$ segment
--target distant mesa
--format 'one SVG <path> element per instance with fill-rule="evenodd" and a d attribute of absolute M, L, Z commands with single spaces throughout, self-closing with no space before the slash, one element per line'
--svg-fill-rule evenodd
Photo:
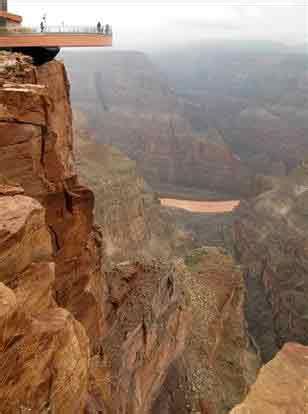
<path fill-rule="evenodd" d="M 96 26 L 48 26 L 43 20 L 39 27 L 35 28 L 22 27 L 23 18 L 21 16 L 14 14 L 8 12 L 7 0 L 0 0 L 0 49 L 15 52 L 23 53 L 32 57 L 35 64 L 40 65 L 55 58 L 62 47 L 111 47 L 113 39 L 112 28 L 109 24 L 103 25 L 99 24 Z"/>

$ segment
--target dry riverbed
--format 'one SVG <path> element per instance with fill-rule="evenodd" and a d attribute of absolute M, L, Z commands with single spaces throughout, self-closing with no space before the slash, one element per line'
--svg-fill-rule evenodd
<path fill-rule="evenodd" d="M 221 201 L 195 201 L 176 199 L 167 198 L 163 198 L 159 200 L 161 201 L 162 206 L 177 208 L 185 210 L 194 213 L 226 213 L 231 212 L 238 206 L 240 202 L 239 200 Z"/>

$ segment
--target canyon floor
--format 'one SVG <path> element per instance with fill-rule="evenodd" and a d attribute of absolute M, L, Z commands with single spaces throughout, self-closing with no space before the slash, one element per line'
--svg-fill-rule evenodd
<path fill-rule="evenodd" d="M 233 212 L 235 208 L 239 206 L 240 202 L 239 200 L 223 201 L 204 201 L 184 200 L 165 198 L 161 198 L 160 200 L 163 206 L 176 208 L 185 210 L 194 213 L 212 213 L 216 214 L 221 213 L 228 213 Z"/>

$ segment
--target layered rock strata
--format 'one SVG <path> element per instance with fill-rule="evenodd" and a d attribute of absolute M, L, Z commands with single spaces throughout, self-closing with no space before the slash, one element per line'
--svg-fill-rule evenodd
<path fill-rule="evenodd" d="M 92 189 L 95 195 L 95 217 L 97 221 L 104 229 L 104 251 L 108 259 L 114 262 L 119 262 L 127 260 L 135 260 L 139 257 L 151 258 L 156 257 L 166 258 L 170 257 L 181 242 L 171 215 L 160 206 L 160 201 L 137 172 L 136 163 L 128 158 L 116 148 L 98 143 L 92 138 L 87 130 L 83 114 L 79 112 L 74 112 L 76 166 L 81 181 Z"/>
<path fill-rule="evenodd" d="M 71 89 L 74 107 L 82 111 L 88 117 L 88 127 L 97 140 L 105 144 L 116 146 L 131 159 L 137 162 L 138 169 L 149 184 L 162 192 L 166 184 L 178 189 L 184 187 L 208 190 L 236 196 L 250 194 L 250 172 L 238 157 L 231 151 L 218 130 L 209 130 L 203 133 L 195 132 L 184 114 L 183 103 L 157 68 L 144 53 L 128 51 L 115 51 L 105 54 L 98 54 L 90 51 L 81 53 L 65 52 L 64 57 L 76 88 Z"/>
<path fill-rule="evenodd" d="M 1 138 L 0 173 L 13 182 L 17 183 L 24 188 L 25 194 L 39 200 L 46 209 L 46 221 L 52 235 L 54 261 L 56 265 L 56 275 L 55 288 L 57 303 L 71 312 L 85 326 L 93 348 L 104 331 L 103 300 L 103 281 L 100 265 L 100 240 L 93 226 L 93 212 L 94 200 L 92 192 L 79 184 L 74 170 L 72 154 L 73 137 L 72 130 L 72 116 L 69 99 L 69 86 L 64 67 L 61 63 L 54 61 L 47 65 L 36 68 L 25 58 L 13 54 L 3 58 L 0 75 L 0 134 Z"/>
<path fill-rule="evenodd" d="M 93 225 L 94 198 L 91 191 L 80 184 L 74 169 L 72 119 L 67 76 L 62 63 L 54 61 L 40 67 L 33 66 L 29 58 L 16 54 L 0 53 L 0 173 L 0 250 L 1 284 L 0 305 L 1 341 L 0 412 L 6 414 L 30 411 L 36 413 L 147 413 L 158 392 L 169 366 L 183 349 L 187 322 L 185 301 L 181 292 L 175 287 L 174 278 L 167 269 L 144 270 L 137 266 L 135 270 L 127 269 L 118 277 L 111 278 L 104 273 L 101 261 L 101 231 Z"/>

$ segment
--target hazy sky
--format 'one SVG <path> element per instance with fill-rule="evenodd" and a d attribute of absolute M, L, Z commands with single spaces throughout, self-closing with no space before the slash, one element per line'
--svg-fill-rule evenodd
<path fill-rule="evenodd" d="M 145 0 L 137 2 L 115 0 L 108 2 L 97 0 L 30 0 L 9 0 L 9 9 L 13 12 L 18 12 L 23 15 L 25 24 L 39 24 L 42 15 L 46 12 L 49 25 L 59 24 L 63 21 L 67 24 L 95 24 L 99 19 L 112 24 L 115 32 L 115 46 L 136 49 L 151 46 L 159 47 L 201 41 L 205 39 L 221 37 L 271 39 L 276 41 L 302 43 L 308 39 L 308 0 L 297 1 L 275 0 L 234 1 L 224 0 L 191 2 L 185 1 L 151 1 Z"/>

